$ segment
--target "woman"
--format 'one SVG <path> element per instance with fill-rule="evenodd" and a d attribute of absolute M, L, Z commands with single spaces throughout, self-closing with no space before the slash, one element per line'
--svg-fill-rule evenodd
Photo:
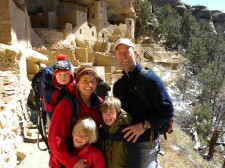
<path fill-rule="evenodd" d="M 72 106 L 69 100 L 64 97 L 58 104 L 55 109 L 52 118 L 49 130 L 48 137 L 48 141 L 51 152 L 50 157 L 49 166 L 52 168 L 60 168 L 64 167 L 69 168 L 84 168 L 89 166 L 84 158 L 79 158 L 75 156 L 68 152 L 68 141 L 71 140 L 72 136 L 71 117 L 72 119 Z M 85 117 L 91 117 L 98 125 L 100 122 L 100 116 L 98 111 L 100 103 L 102 102 L 102 99 L 95 94 L 94 92 L 97 86 L 97 81 L 98 77 L 97 72 L 92 66 L 83 66 L 78 69 L 76 79 L 77 87 L 72 94 L 77 98 L 79 105 L 80 112 L 77 119 Z"/>

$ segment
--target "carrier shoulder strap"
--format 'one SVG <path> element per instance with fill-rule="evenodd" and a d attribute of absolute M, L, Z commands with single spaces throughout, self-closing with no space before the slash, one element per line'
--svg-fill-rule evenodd
<path fill-rule="evenodd" d="M 152 70 L 143 68 L 139 73 L 136 78 L 136 90 L 139 96 L 145 103 L 148 107 L 152 108 L 151 101 L 150 103 L 149 99 L 145 93 L 144 83 L 145 75 L 150 71 Z"/>
<path fill-rule="evenodd" d="M 80 110 L 79 104 L 77 98 L 70 92 L 68 92 L 68 94 L 64 96 L 67 100 L 69 100 L 72 106 L 72 117 L 70 123 L 71 128 L 73 128 L 74 125 L 78 117 Z"/>

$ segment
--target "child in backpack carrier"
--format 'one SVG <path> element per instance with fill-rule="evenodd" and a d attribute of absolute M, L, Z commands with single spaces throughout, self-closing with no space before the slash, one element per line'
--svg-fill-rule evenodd
<path fill-rule="evenodd" d="M 55 108 L 60 99 L 69 92 L 73 92 L 75 88 L 76 82 L 75 84 L 74 75 L 75 75 L 73 65 L 67 60 L 65 55 L 59 54 L 57 57 L 57 59 L 52 66 L 45 68 L 43 78 L 41 95 L 44 110 L 47 112 L 50 119 Z"/>
<path fill-rule="evenodd" d="M 69 151 L 73 154 L 77 156 L 79 158 L 83 158 L 88 165 L 90 165 L 91 168 L 105 168 L 105 164 L 103 156 L 100 150 L 95 147 L 92 145 L 91 144 L 96 142 L 97 141 L 98 133 L 98 129 L 96 124 L 94 120 L 90 117 L 85 117 L 80 119 L 79 119 L 76 123 L 72 131 L 73 141 L 72 140 L 69 144 Z M 81 166 L 77 165 L 75 166 L 79 167 Z"/>

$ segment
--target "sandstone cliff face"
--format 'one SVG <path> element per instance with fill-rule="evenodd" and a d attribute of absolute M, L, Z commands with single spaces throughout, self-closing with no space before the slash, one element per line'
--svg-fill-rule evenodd
<path fill-rule="evenodd" d="M 217 10 L 210 10 L 205 6 L 200 5 L 192 6 L 186 4 L 181 1 L 183 0 L 151 0 L 151 1 L 154 7 L 154 5 L 162 6 L 167 3 L 169 3 L 172 7 L 176 8 L 178 13 L 182 14 L 185 11 L 183 10 L 188 10 L 192 12 L 192 13 L 196 18 L 198 20 L 205 19 L 203 20 L 207 21 L 210 27 L 212 32 L 217 33 L 215 27 L 219 26 L 222 34 L 225 30 L 225 13 L 222 12 Z M 154 8 L 153 9 L 154 11 Z"/>

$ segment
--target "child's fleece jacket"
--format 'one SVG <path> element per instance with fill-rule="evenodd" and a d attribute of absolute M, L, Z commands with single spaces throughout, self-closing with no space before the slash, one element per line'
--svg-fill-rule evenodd
<path fill-rule="evenodd" d="M 139 152 L 138 145 L 137 143 L 129 142 L 125 139 L 123 137 L 122 129 L 131 124 L 132 119 L 131 119 L 130 115 L 123 110 L 121 110 L 121 112 L 114 124 L 112 126 L 108 126 L 104 125 L 99 129 L 99 133 L 98 144 L 99 148 L 102 152 L 106 161 L 107 167 L 108 168 L 137 168 L 139 165 Z"/>
<path fill-rule="evenodd" d="M 56 106 L 62 97 L 62 96 L 66 94 L 66 90 L 70 91 L 68 92 L 73 92 L 75 88 L 76 84 L 74 80 L 66 85 L 61 85 L 58 83 L 54 81 L 47 81 L 47 79 L 45 79 L 42 85 L 42 89 L 43 89 L 42 93 L 43 101 L 42 99 L 43 106 L 45 111 L 49 113 L 53 113 L 53 110 L 54 112 Z"/>
<path fill-rule="evenodd" d="M 89 144 L 84 147 L 80 149 L 74 148 L 73 145 L 73 141 L 71 141 L 69 147 L 70 145 L 69 149 L 70 147 L 69 151 L 77 157 L 79 158 L 83 158 L 87 160 L 87 164 L 91 165 L 90 168 L 106 168 L 104 159 L 101 151 L 95 147 L 90 144 Z"/>

